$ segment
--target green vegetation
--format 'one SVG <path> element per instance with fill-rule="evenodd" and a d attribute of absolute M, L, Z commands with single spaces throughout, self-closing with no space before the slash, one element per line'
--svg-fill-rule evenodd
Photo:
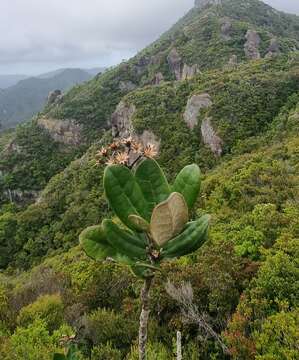
<path fill-rule="evenodd" d="M 83 126 L 84 144 L 78 148 L 57 143 L 33 121 L 11 132 L 0 135 L 0 333 L 0 359 L 27 359 L 34 360 L 52 360 L 54 353 L 62 354 L 73 345 L 80 360 L 97 359 L 134 360 L 138 358 L 138 315 L 141 304 L 139 296 L 143 279 L 137 278 L 125 267 L 112 261 L 97 262 L 88 258 L 77 244 L 80 233 L 86 228 L 102 222 L 104 218 L 111 218 L 113 222 L 105 223 L 111 234 L 116 231 L 137 244 L 143 243 L 142 252 L 144 256 L 144 237 L 131 235 L 148 228 L 153 208 L 166 200 L 172 192 L 182 192 L 190 209 L 198 191 L 180 188 L 191 177 L 186 168 L 172 186 L 178 172 L 190 163 L 202 169 L 201 193 L 189 215 L 193 220 L 211 213 L 211 227 L 209 241 L 191 255 L 159 262 L 160 271 L 156 271 L 151 295 L 148 354 L 149 359 L 168 360 L 174 357 L 176 331 L 181 330 L 183 354 L 187 359 L 294 360 L 298 358 L 298 341 L 299 275 L 298 270 L 299 200 L 299 76 L 298 37 L 298 17 L 280 13 L 257 1 L 224 0 L 221 6 L 191 11 L 168 32 L 134 58 L 71 90 L 59 105 L 46 108 L 42 115 L 51 118 L 73 118 Z M 131 120 L 136 134 L 140 137 L 146 129 L 161 140 L 157 161 L 165 172 L 165 177 L 151 167 L 122 178 L 130 178 L 135 184 L 134 212 L 127 213 L 118 203 L 119 197 L 103 185 L 104 165 L 98 158 L 99 151 L 113 140 L 109 123 L 117 105 L 121 101 L 136 108 Z M 176 286 L 190 281 L 193 291 L 192 306 L 201 321 L 186 317 L 178 302 L 166 293 L 165 284 L 168 280 Z M 183 64 L 198 65 L 201 72 L 189 80 L 177 81 L 167 59 L 172 48 L 177 48 Z M 183 117 L 188 100 L 195 94 L 209 94 L 211 105 L 199 111 L 195 127 L 191 131 Z M 249 28 L 257 31 L 261 39 L 260 50 L 262 59 L 250 62 L 244 55 L 245 34 Z M 222 156 L 215 156 L 210 147 L 204 144 L 201 127 L 206 117 L 222 142 Z M 40 191 L 38 201 L 31 204 L 9 203 L 8 191 Z M 264 58 L 272 37 L 279 41 L 280 54 L 272 58 Z M 113 258 L 123 244 L 115 245 L 110 233 L 109 249 L 104 252 Z M 224 39 L 220 29 L 224 19 L 231 21 L 229 39 Z M 231 55 L 238 55 L 238 64 L 230 67 L 226 64 Z M 153 86 L 153 78 L 160 71 L 165 81 Z M 127 188 L 122 185 L 117 191 L 125 202 Z M 141 187 L 145 198 L 140 202 L 137 194 Z M 152 186 L 158 174 L 159 192 Z M 124 223 L 132 230 L 125 234 Z M 112 209 L 122 221 L 113 218 Z M 134 263 L 139 261 L 140 246 Z M 219 338 L 206 331 L 209 327 Z M 69 339 L 62 345 L 62 335 Z M 98 247 L 100 254 L 103 259 L 103 248 Z"/>

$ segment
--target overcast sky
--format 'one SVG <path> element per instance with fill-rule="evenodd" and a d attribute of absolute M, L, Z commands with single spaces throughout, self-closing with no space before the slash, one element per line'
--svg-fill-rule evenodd
<path fill-rule="evenodd" d="M 0 74 L 19 73 L 36 74 L 62 67 L 86 67 L 109 66 L 128 58 L 157 38 L 162 32 L 166 30 L 193 6 L 194 0 L 0 0 Z M 299 0 L 264 0 L 269 4 L 282 10 L 299 14 Z"/>

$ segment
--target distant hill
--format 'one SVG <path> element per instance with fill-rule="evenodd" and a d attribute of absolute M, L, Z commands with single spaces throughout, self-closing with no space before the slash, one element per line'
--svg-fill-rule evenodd
<path fill-rule="evenodd" d="M 62 69 L 57 71 L 39 76 L 40 77 L 30 77 L 20 81 L 16 84 L 0 91 L 0 127 L 2 130 L 16 126 L 17 124 L 29 119 L 38 112 L 45 106 L 49 92 L 58 89 L 63 92 L 69 89 L 75 85 L 80 84 L 90 79 L 94 76 L 87 71 L 79 69 Z"/>
<path fill-rule="evenodd" d="M 51 78 L 60 74 L 67 70 L 82 70 L 88 73 L 93 76 L 98 75 L 96 74 L 101 73 L 106 69 L 102 67 L 98 67 L 96 68 L 87 69 L 73 68 L 63 68 L 52 71 L 38 75 L 37 78 L 44 79 Z"/>
<path fill-rule="evenodd" d="M 28 77 L 27 75 L 19 74 L 11 74 L 7 75 L 0 75 L 0 89 L 4 89 L 8 87 L 13 86 L 19 82 L 19 81 L 23 80 Z"/>

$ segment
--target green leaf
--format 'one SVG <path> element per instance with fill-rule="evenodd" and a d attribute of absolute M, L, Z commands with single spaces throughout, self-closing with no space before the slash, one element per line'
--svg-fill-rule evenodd
<path fill-rule="evenodd" d="M 140 163 L 136 169 L 135 173 L 135 177 L 141 189 L 146 200 L 149 205 L 149 211 L 148 218 L 150 218 L 152 211 L 156 205 L 167 199 L 171 192 L 170 187 L 164 173 L 157 162 L 152 159 L 145 159 Z"/>
<path fill-rule="evenodd" d="M 101 225 L 92 226 L 87 228 L 81 233 L 79 237 L 79 241 L 84 250 L 87 255 L 95 260 L 103 260 L 109 257 L 113 257 L 115 254 L 115 250 L 111 246 L 107 240 L 103 229 Z"/>
<path fill-rule="evenodd" d="M 181 193 L 184 197 L 189 209 L 192 209 L 198 197 L 200 191 L 201 183 L 201 173 L 199 168 L 196 164 L 192 164 L 183 168 L 176 178 L 173 187 L 173 191 Z"/>
<path fill-rule="evenodd" d="M 102 225 L 106 235 L 107 235 L 107 240 L 114 249 L 117 254 L 123 255 L 131 259 L 140 260 L 146 258 L 146 247 L 147 245 L 144 238 L 135 234 L 130 231 L 127 231 L 121 228 L 111 220 L 106 220 L 103 221 Z"/>
<path fill-rule="evenodd" d="M 78 350 L 76 345 L 72 344 L 69 348 L 67 356 L 67 360 L 79 360 L 78 357 Z"/>
<path fill-rule="evenodd" d="M 64 356 L 66 355 L 56 353 L 53 355 L 53 360 L 65 360 L 68 359 Z"/>
<path fill-rule="evenodd" d="M 130 228 L 137 230 L 135 224 L 129 220 L 129 215 L 137 215 L 146 219 L 148 212 L 148 205 L 136 180 L 134 176 L 130 170 L 124 166 L 118 165 L 111 165 L 106 168 L 104 174 L 104 187 L 106 196 L 112 209 L 122 222 Z"/>

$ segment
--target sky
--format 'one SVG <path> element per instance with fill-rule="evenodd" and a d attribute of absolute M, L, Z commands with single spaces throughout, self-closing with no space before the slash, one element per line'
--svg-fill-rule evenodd
<path fill-rule="evenodd" d="M 193 6 L 194 0 L 33 0 L 0 0 L 0 74 L 23 74 L 34 75 L 64 67 L 75 67 L 88 68 L 115 65 L 124 59 L 128 59 L 157 38 L 189 10 Z M 299 14 L 299 0 L 264 0 L 269 4 L 278 9 Z"/>

